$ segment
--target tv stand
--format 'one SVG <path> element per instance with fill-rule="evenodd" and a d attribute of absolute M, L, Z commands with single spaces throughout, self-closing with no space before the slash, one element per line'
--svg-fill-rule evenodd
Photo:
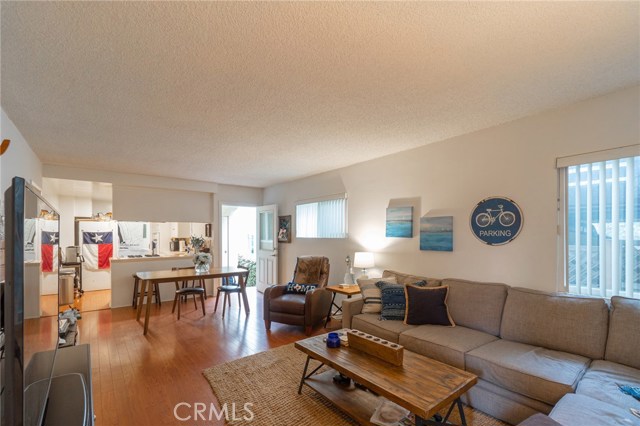
<path fill-rule="evenodd" d="M 90 348 L 88 344 L 59 348 L 56 357 L 44 422 L 45 426 L 63 425 L 74 426 L 94 426 L 94 421 L 91 377 L 91 361 Z"/>

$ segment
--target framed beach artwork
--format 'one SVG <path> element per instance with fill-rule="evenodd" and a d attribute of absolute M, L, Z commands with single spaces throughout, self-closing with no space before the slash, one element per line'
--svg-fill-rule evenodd
<path fill-rule="evenodd" d="M 386 237 L 409 238 L 413 238 L 413 207 L 387 207 L 386 224 Z"/>
<path fill-rule="evenodd" d="M 427 251 L 453 251 L 453 216 L 443 216 L 441 217 L 422 217 L 420 220 L 420 250 Z"/>

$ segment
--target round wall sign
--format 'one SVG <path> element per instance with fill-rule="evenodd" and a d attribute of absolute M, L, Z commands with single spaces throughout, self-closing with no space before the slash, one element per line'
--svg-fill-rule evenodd
<path fill-rule="evenodd" d="M 470 223 L 472 231 L 477 238 L 484 243 L 490 245 L 501 245 L 506 244 L 515 239 L 522 229 L 523 223 L 523 215 L 518 205 L 511 199 L 504 197 L 489 197 L 479 202 L 476 206 L 471 214 Z"/>

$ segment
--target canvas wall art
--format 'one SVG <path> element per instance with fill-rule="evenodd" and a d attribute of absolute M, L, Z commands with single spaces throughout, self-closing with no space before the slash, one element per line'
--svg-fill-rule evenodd
<path fill-rule="evenodd" d="M 413 238 L 413 207 L 392 207 L 387 208 L 386 225 L 386 237 L 409 238 Z"/>
<path fill-rule="evenodd" d="M 420 250 L 437 251 L 453 251 L 453 216 L 443 216 L 441 217 L 422 217 L 420 220 Z"/>
<path fill-rule="evenodd" d="M 291 215 L 284 216 L 279 216 L 279 225 L 278 238 L 278 242 L 287 243 L 291 243 Z"/>

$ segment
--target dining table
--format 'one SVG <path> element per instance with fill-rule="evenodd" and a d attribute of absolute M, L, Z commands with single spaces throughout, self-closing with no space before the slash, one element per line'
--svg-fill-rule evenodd
<path fill-rule="evenodd" d="M 246 293 L 246 283 L 244 277 L 249 274 L 247 269 L 231 267 L 211 267 L 207 272 L 196 272 L 194 268 L 142 272 L 138 272 L 134 275 L 139 279 L 141 287 L 138 298 L 136 320 L 140 321 L 142 311 L 142 307 L 146 291 L 146 309 L 144 323 L 144 335 L 148 334 L 152 295 L 153 289 L 155 284 L 166 283 L 172 283 L 193 280 L 223 278 L 228 277 L 238 277 L 238 283 L 240 287 L 246 315 L 248 315 L 250 311 L 248 299 Z"/>

